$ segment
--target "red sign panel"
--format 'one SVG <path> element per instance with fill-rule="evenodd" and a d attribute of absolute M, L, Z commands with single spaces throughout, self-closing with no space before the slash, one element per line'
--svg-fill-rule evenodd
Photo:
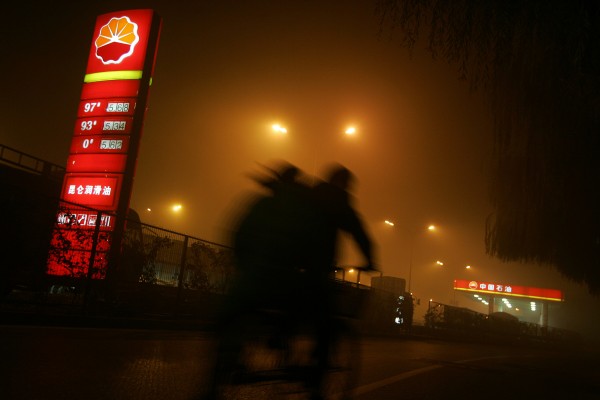
<path fill-rule="evenodd" d="M 102 15 L 97 18 L 88 60 L 86 74 L 110 71 L 124 71 L 143 70 L 146 52 L 150 36 L 151 23 L 154 16 L 154 10 L 143 9 L 115 12 Z"/>
<path fill-rule="evenodd" d="M 71 155 L 86 153 L 84 154 L 95 153 L 127 153 L 129 144 L 129 136 L 78 136 L 73 138 L 70 151 Z"/>
<path fill-rule="evenodd" d="M 107 255 L 112 244 L 118 250 L 125 222 L 114 215 L 127 212 L 143 121 L 161 24 L 160 18 L 152 10 L 145 9 L 108 13 L 97 17 L 73 135 L 61 197 L 64 202 L 57 216 L 48 262 L 48 274 L 87 277 L 89 262 L 93 263 L 94 271 L 90 271 L 94 278 L 104 278 L 107 265 Z M 109 210 L 111 215 L 96 212 L 94 208 L 98 210 Z M 99 228 L 100 237 L 94 237 L 95 228 Z M 93 248 L 96 252 L 94 260 L 90 260 Z"/>
<path fill-rule="evenodd" d="M 70 226 L 68 227 L 77 226 L 83 228 L 87 228 L 94 229 L 98 224 L 98 212 L 91 212 L 84 210 L 75 210 L 71 212 L 59 212 L 57 216 L 56 224 L 62 227 Z M 100 227 L 106 229 L 112 229 L 114 217 L 112 215 L 102 214 L 100 216 Z"/>
<path fill-rule="evenodd" d="M 125 167 L 127 158 L 127 154 L 76 154 L 68 156 L 66 171 L 70 173 L 77 172 L 92 172 L 121 173 L 125 172 Z"/>
<path fill-rule="evenodd" d="M 75 228 L 55 229 L 51 241 L 51 249 L 49 253 L 47 267 L 47 272 L 52 275 L 64 275 L 79 278 L 85 278 L 88 274 L 92 249 L 94 242 L 94 229 L 81 229 L 77 227 Z M 107 253 L 110 247 L 110 232 L 102 231 L 99 235 L 96 245 L 96 253 L 94 259 L 94 267 L 96 271 L 91 277 L 98 279 L 104 278 L 106 272 L 107 262 Z M 64 249 L 60 246 L 64 243 L 69 243 L 68 249 Z"/>
<path fill-rule="evenodd" d="M 101 116 L 133 116 L 136 105 L 136 98 L 114 98 L 112 99 L 98 99 L 82 100 L 79 106 L 77 115 L 79 118 L 83 118 Z"/>
<path fill-rule="evenodd" d="M 139 79 L 129 79 L 125 80 L 112 80 L 84 83 L 81 95 L 81 100 L 88 99 L 97 99 L 113 97 L 137 97 L 139 90 L 140 83 Z"/>
<path fill-rule="evenodd" d="M 121 176 L 117 175 L 92 175 L 66 174 L 62 195 L 62 199 L 73 203 L 82 204 L 101 209 L 114 209 L 120 189 L 120 182 Z"/>
<path fill-rule="evenodd" d="M 479 293 L 532 298 L 553 301 L 563 301 L 564 299 L 562 291 L 555 289 L 547 289 L 514 285 L 501 284 L 489 282 L 485 282 L 469 280 L 462 280 L 458 279 L 454 281 L 454 289 Z"/>
<path fill-rule="evenodd" d="M 129 117 L 89 117 L 87 118 L 78 118 L 75 125 L 74 132 L 75 135 L 93 135 L 106 133 L 119 134 L 131 134 L 133 118 Z"/>

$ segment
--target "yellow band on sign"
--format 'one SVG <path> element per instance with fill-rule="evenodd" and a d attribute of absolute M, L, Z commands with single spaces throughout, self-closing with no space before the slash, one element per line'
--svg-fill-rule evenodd
<path fill-rule="evenodd" d="M 111 71 L 94 73 L 85 75 L 84 80 L 85 83 L 89 83 L 96 82 L 114 80 L 138 80 L 142 78 L 142 70 L 124 70 L 122 71 Z"/>

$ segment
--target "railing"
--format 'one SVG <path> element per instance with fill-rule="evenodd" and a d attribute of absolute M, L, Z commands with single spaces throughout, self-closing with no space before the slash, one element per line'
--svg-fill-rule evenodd
<path fill-rule="evenodd" d="M 141 222 L 134 211 L 128 215 L 119 259 L 109 265 L 110 230 L 105 228 L 115 216 L 110 213 L 71 203 L 16 187 L 9 196 L 0 196 L 0 208 L 5 215 L 1 244 L 3 255 L 0 259 L 4 267 L 0 275 L 0 311 L 33 312 L 37 315 L 103 316 L 178 317 L 211 318 L 219 309 L 219 303 L 227 292 L 235 276 L 232 249 L 223 245 Z M 365 286 L 347 282 L 343 285 L 354 291 Z"/>
<path fill-rule="evenodd" d="M 0 144 L 0 161 L 30 172 L 47 176 L 51 178 L 61 179 L 65 172 L 65 167 L 49 162 L 4 145 Z"/>

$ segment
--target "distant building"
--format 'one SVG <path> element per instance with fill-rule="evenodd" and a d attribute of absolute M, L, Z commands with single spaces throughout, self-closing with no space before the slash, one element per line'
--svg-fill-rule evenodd
<path fill-rule="evenodd" d="M 380 277 L 372 277 L 371 282 L 371 287 L 375 289 L 380 290 L 391 293 L 395 295 L 404 295 L 406 286 L 406 280 L 402 278 L 387 276 L 382 276 Z"/>

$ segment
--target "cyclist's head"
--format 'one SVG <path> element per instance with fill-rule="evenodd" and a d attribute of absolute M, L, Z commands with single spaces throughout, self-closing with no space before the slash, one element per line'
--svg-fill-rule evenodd
<path fill-rule="evenodd" d="M 329 167 L 326 177 L 326 181 L 332 185 L 340 189 L 345 190 L 349 190 L 355 178 L 354 174 L 348 169 L 340 164 L 335 164 Z"/>
<path fill-rule="evenodd" d="M 276 189 L 281 184 L 295 184 L 301 174 L 300 169 L 294 165 L 286 161 L 281 160 L 271 164 L 276 164 L 271 167 L 269 166 L 258 164 L 264 169 L 266 173 L 259 175 L 254 175 L 251 177 L 264 187 L 272 190 Z"/>
<path fill-rule="evenodd" d="M 287 182 L 285 183 L 295 182 L 299 174 L 300 170 L 295 166 L 291 164 L 286 164 L 281 166 L 281 167 L 276 173 L 276 174 L 281 182 Z"/>

